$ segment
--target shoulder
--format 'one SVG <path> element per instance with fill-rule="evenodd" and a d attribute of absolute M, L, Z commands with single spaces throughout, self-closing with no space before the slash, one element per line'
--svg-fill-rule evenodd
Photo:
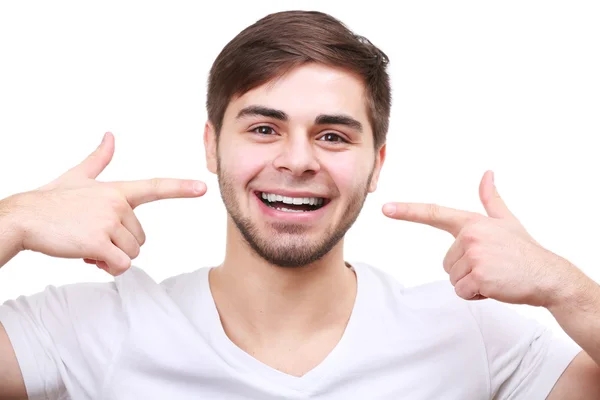
<path fill-rule="evenodd" d="M 63 326 L 102 320 L 106 319 L 113 320 L 119 313 L 121 306 L 119 297 L 115 282 L 87 282 L 68 284 L 59 286 L 49 285 L 41 292 L 27 296 L 21 296 L 15 299 L 5 302 L 3 306 L 13 310 L 27 318 L 49 325 Z"/>
<path fill-rule="evenodd" d="M 395 277 L 384 271 L 364 263 L 357 263 L 357 269 L 364 281 L 371 298 L 376 299 L 387 309 L 398 311 L 400 309 L 413 312 L 422 319 L 440 322 L 445 320 L 449 324 L 461 329 L 475 328 L 485 342 L 496 341 L 504 341 L 506 345 L 513 342 L 516 338 L 528 335 L 532 337 L 538 336 L 547 328 L 534 319 L 526 316 L 516 307 L 490 299 L 471 301 L 460 298 L 455 292 L 454 288 L 448 280 L 436 281 L 412 287 L 405 287 Z"/>
<path fill-rule="evenodd" d="M 158 284 L 145 270 L 133 265 L 128 271 L 109 282 L 86 282 L 69 284 L 58 286 L 49 285 L 41 292 L 27 296 L 22 296 L 4 303 L 2 307 L 8 314 L 12 311 L 24 317 L 37 320 L 45 325 L 56 325 L 56 328 L 72 325 L 86 326 L 92 328 L 122 323 L 132 308 L 145 307 L 150 302 L 154 303 L 161 302 L 161 298 L 165 299 L 186 293 L 198 287 L 197 283 L 207 271 L 203 269 L 178 275 L 166 279 Z"/>
<path fill-rule="evenodd" d="M 161 281 L 157 281 L 149 274 L 141 268 L 136 266 L 131 266 L 126 272 L 115 278 L 114 287 L 121 301 L 128 303 L 134 300 L 139 302 L 144 299 L 153 299 L 157 301 L 163 297 L 178 297 L 193 291 L 197 293 L 205 282 L 208 282 L 208 270 L 211 268 L 200 268 L 190 272 L 186 272 L 169 277 Z"/>
<path fill-rule="evenodd" d="M 115 282 L 92 282 L 70 284 L 58 286 L 49 285 L 42 291 L 32 295 L 19 297 L 5 302 L 0 307 L 0 321 L 4 326 L 13 346 L 29 388 L 43 387 L 47 390 L 54 386 L 62 364 L 81 374 L 87 374 L 90 368 L 101 370 L 101 366 L 107 365 L 120 346 L 127 331 L 127 323 Z M 42 380 L 38 380 L 38 371 L 43 371 Z"/>
<path fill-rule="evenodd" d="M 178 293 L 190 291 L 192 290 L 196 292 L 201 288 L 203 284 L 208 282 L 208 273 L 211 267 L 201 267 L 201 268 L 169 277 L 160 282 L 160 286 L 170 293 Z"/>
<path fill-rule="evenodd" d="M 355 265 L 358 279 L 357 313 L 366 326 L 371 326 L 371 334 L 376 336 L 400 338 L 420 343 L 424 340 L 432 345 L 442 340 L 452 340 L 453 346 L 463 348 L 458 344 L 475 343 L 482 343 L 479 327 L 466 302 L 456 295 L 451 284 L 446 281 L 436 281 L 412 287 L 406 287 L 393 276 L 382 270 L 363 263 Z"/>
<path fill-rule="evenodd" d="M 449 281 L 443 280 L 430 282 L 416 286 L 408 287 L 401 283 L 398 279 L 387 272 L 366 263 L 355 263 L 354 265 L 359 277 L 359 283 L 372 296 L 377 293 L 376 297 L 381 301 L 396 302 L 404 307 L 415 309 L 428 310 L 451 309 L 466 315 L 470 313 L 466 301 L 457 296 L 452 286 Z"/>

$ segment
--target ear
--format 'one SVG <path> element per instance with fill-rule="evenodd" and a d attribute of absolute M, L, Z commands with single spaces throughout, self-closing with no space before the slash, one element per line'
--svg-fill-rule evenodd
<path fill-rule="evenodd" d="M 216 132 L 211 122 L 207 121 L 205 125 L 204 136 L 204 143 L 207 169 L 214 174 L 217 174 L 217 141 Z"/>
<path fill-rule="evenodd" d="M 386 144 L 383 144 L 377 152 L 376 156 L 374 169 L 372 177 L 369 186 L 369 193 L 375 192 L 377 185 L 379 179 L 380 173 L 384 163 L 386 155 Z"/>

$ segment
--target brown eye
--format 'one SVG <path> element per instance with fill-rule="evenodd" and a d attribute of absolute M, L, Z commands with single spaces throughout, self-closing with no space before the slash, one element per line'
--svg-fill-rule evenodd
<path fill-rule="evenodd" d="M 347 141 L 339 135 L 338 135 L 334 133 L 326 133 L 318 139 L 318 140 L 330 142 L 334 142 L 347 143 Z"/>
<path fill-rule="evenodd" d="M 275 133 L 274 129 L 268 126 L 259 126 L 255 128 L 251 131 L 262 135 L 270 135 Z"/>

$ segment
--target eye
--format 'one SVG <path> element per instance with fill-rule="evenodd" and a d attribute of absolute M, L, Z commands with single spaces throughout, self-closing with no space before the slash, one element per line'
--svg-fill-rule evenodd
<path fill-rule="evenodd" d="M 331 142 L 348 143 L 348 141 L 339 135 L 331 132 L 325 134 L 317 140 Z"/>
<path fill-rule="evenodd" d="M 258 126 L 252 129 L 252 132 L 256 133 L 260 135 L 271 135 L 276 133 L 274 129 L 269 126 L 261 125 L 263 126 Z"/>

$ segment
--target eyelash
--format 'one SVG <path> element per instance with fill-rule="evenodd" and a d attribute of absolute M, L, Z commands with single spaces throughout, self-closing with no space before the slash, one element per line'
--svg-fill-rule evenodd
<path fill-rule="evenodd" d="M 324 137 L 328 136 L 329 135 L 333 135 L 340 139 L 339 140 L 329 141 L 330 140 L 325 140 L 326 142 L 335 143 L 349 143 L 348 140 L 347 140 L 340 135 L 336 133 L 332 132 L 327 132 L 320 137 L 319 140 Z M 264 125 L 254 127 L 251 131 L 262 136 L 268 136 L 271 134 L 263 133 L 258 131 L 259 129 L 266 128 L 272 132 L 275 132 L 274 128 Z"/>

